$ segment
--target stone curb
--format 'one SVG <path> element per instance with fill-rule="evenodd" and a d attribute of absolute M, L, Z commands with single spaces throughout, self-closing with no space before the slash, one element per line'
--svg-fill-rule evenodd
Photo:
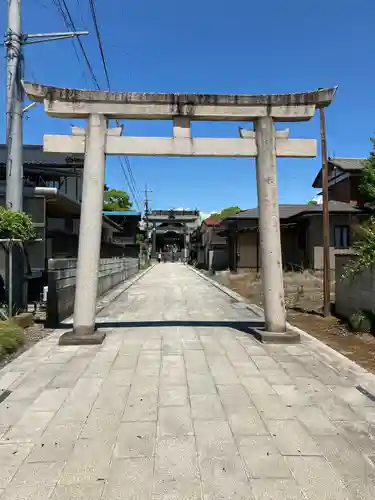
<path fill-rule="evenodd" d="M 367 389 L 371 392 L 375 392 L 375 375 L 362 367 L 339 352 L 314 337 L 310 334 L 287 322 L 287 327 L 292 331 L 299 334 L 301 337 L 315 345 L 320 350 L 321 354 L 335 358 L 343 364 L 345 369 L 352 372 L 353 375 L 357 377 L 357 382 Z M 259 317 L 264 317 L 264 311 L 259 305 L 252 304 L 245 298 L 209 277 L 199 271 L 191 266 L 188 267 L 199 276 L 224 293 L 233 299 L 241 303 L 246 305 L 249 310 Z M 336 371 L 338 370 L 330 364 L 329 360 L 325 360 L 326 364 Z"/>

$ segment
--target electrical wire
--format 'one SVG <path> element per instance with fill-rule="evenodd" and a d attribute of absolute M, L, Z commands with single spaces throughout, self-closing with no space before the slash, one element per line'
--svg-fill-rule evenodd
<path fill-rule="evenodd" d="M 91 13 L 95 29 L 96 37 L 98 42 L 100 54 L 107 83 L 109 91 L 111 86 L 108 70 L 108 67 L 105 58 L 104 50 L 101 38 L 100 30 L 95 7 L 95 4 L 93 0 L 89 0 Z M 139 210 L 140 208 L 139 193 L 130 164 L 129 158 L 124 156 L 128 173 L 126 171 L 121 157 L 118 157 L 120 166 L 130 191 Z M 68 30 L 77 31 L 76 27 L 68 6 L 65 0 L 53 0 L 53 1 L 65 24 Z M 98 90 L 101 90 L 99 83 L 82 42 L 78 36 L 78 42 L 84 58 L 84 62 L 88 69 L 93 83 Z M 75 44 L 73 42 L 73 46 L 78 60 L 81 64 L 82 61 L 80 57 Z M 118 120 L 116 124 L 120 125 Z"/>
<path fill-rule="evenodd" d="M 66 0 L 53 0 L 64 21 L 67 28 L 75 32 L 78 31 L 76 27 L 71 14 L 67 5 Z M 99 91 L 100 90 L 100 86 L 94 72 L 86 51 L 80 37 L 77 37 L 77 40 L 82 52 L 86 65 L 88 69 L 93 82 Z M 74 42 L 73 43 L 77 55 L 76 48 Z"/>
<path fill-rule="evenodd" d="M 108 87 L 108 90 L 110 90 L 111 86 L 108 72 L 108 68 L 106 62 L 104 54 L 103 44 L 102 43 L 100 31 L 97 19 L 96 10 L 94 0 L 89 0 L 90 9 L 95 29 L 97 41 L 98 41 L 99 49 L 103 66 L 104 71 Z"/>

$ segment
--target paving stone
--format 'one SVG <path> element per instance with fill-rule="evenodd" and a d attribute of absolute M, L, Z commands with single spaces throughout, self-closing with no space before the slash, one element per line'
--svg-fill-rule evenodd
<path fill-rule="evenodd" d="M 271 386 L 264 378 L 260 377 L 247 377 L 240 380 L 248 392 L 250 396 L 258 394 L 262 394 L 263 395 L 267 394 L 271 395 L 276 393 Z"/>
<path fill-rule="evenodd" d="M 265 435 L 269 434 L 257 410 L 253 407 L 247 407 L 249 408 L 238 409 L 235 413 L 231 413 L 227 412 L 228 420 L 233 433 L 235 436 L 242 435 Z"/>
<path fill-rule="evenodd" d="M 194 436 L 183 436 L 177 437 L 169 436 L 165 436 L 157 440 L 157 446 L 155 464 L 155 470 L 154 491 L 155 495 L 171 495 L 185 491 L 192 491 L 192 498 L 199 498 L 200 486 L 200 476 Z"/>
<path fill-rule="evenodd" d="M 207 356 L 207 359 L 211 372 L 216 384 L 224 385 L 239 384 L 240 382 L 233 367 L 226 356 Z"/>
<path fill-rule="evenodd" d="M 245 377 L 248 377 L 261 376 L 261 374 L 259 370 L 253 361 L 249 358 L 247 361 L 241 362 L 236 361 L 232 361 L 232 364 L 236 372 L 237 376 L 241 379 Z"/>
<path fill-rule="evenodd" d="M 251 488 L 246 476 L 241 459 L 238 454 L 233 454 L 220 457 L 201 459 L 199 460 L 203 489 L 203 498 L 206 500 L 220 500 L 218 499 L 244 500 L 252 497 Z"/>
<path fill-rule="evenodd" d="M 105 483 L 104 481 L 97 481 L 94 483 L 75 483 L 71 485 L 65 485 L 59 484 L 55 487 L 51 496 L 51 500 L 99 500 L 101 499 Z"/>
<path fill-rule="evenodd" d="M 198 451 L 200 457 L 205 458 L 210 458 L 221 457 L 227 455 L 234 455 L 238 451 L 231 430 L 227 421 L 222 421 L 216 420 L 210 421 L 196 420 L 194 423 L 194 427 L 196 438 L 196 443 Z"/>
<path fill-rule="evenodd" d="M 24 463 L 6 489 L 3 496 L 8 500 L 19 500 L 23 499 L 32 500 L 48 500 L 59 478 L 64 465 L 63 463 Z"/>
<path fill-rule="evenodd" d="M 187 372 L 188 376 L 191 374 L 197 375 L 199 374 L 210 375 L 210 371 L 205 354 L 203 350 L 202 351 L 196 350 L 198 351 L 184 351 L 184 358 Z"/>
<path fill-rule="evenodd" d="M 193 430 L 192 421 L 190 413 L 190 407 L 159 407 L 158 426 L 158 436 L 181 436 L 193 434 Z"/>
<path fill-rule="evenodd" d="M 320 408 L 313 406 L 303 406 L 295 408 L 295 414 L 297 418 L 301 421 L 308 430 L 310 434 L 315 435 L 330 435 L 338 433 L 338 429 L 328 418 Z"/>
<path fill-rule="evenodd" d="M 117 441 L 114 452 L 115 458 L 126 458 L 149 457 L 154 456 L 156 435 L 156 422 L 130 422 L 128 423 L 122 423 L 119 429 Z"/>
<path fill-rule="evenodd" d="M 308 500 L 353 500 L 349 492 L 340 478 L 332 468 L 328 464 L 324 457 L 288 456 L 285 459 L 295 478 L 302 490 Z"/>
<path fill-rule="evenodd" d="M 363 454 L 357 451 L 352 447 L 348 443 L 342 436 L 335 435 L 337 436 L 331 436 L 317 437 L 316 440 L 322 452 L 326 458 L 340 475 L 342 477 L 346 479 L 348 478 L 355 477 L 362 478 L 365 482 L 370 475 L 375 480 L 375 468 L 365 458 Z"/>
<path fill-rule="evenodd" d="M 134 371 L 131 369 L 116 369 L 116 370 L 112 368 L 110 372 L 104 382 L 106 387 L 127 386 L 131 385 L 134 375 Z"/>
<path fill-rule="evenodd" d="M 271 356 L 257 356 L 251 355 L 251 358 L 260 371 L 274 371 L 279 369 L 279 365 L 278 364 Z"/>
<path fill-rule="evenodd" d="M 138 458 L 134 459 L 114 460 L 112 464 L 109 478 L 104 490 L 103 495 L 101 500 L 151 500 L 152 496 L 153 478 L 153 459 L 147 458 Z"/>
<path fill-rule="evenodd" d="M 31 443 L 0 443 L 0 488 L 4 489 L 12 479 L 25 459 L 31 451 L 33 446 Z"/>
<path fill-rule="evenodd" d="M 246 465 L 249 477 L 254 478 L 291 478 L 291 473 L 283 457 L 277 449 L 271 436 L 239 436 L 237 440 L 239 451 Z"/>
<path fill-rule="evenodd" d="M 266 370 L 262 370 L 262 374 L 271 386 L 274 385 L 293 385 L 293 382 L 290 376 L 286 374 L 287 373 L 283 370 L 279 369 L 275 370 L 271 370 L 265 369 Z"/>
<path fill-rule="evenodd" d="M 316 395 L 313 400 L 315 405 L 319 406 L 328 417 L 331 420 L 335 421 L 358 420 L 358 416 L 350 407 L 350 406 L 334 397 L 330 396 L 322 395 Z"/>
<path fill-rule="evenodd" d="M 253 479 L 251 482 L 251 487 L 255 500 L 304 500 L 305 498 L 300 487 L 298 485 L 294 479 Z"/>
<path fill-rule="evenodd" d="M 293 385 L 273 385 L 272 387 L 275 392 L 281 397 L 285 404 L 295 406 L 308 406 L 312 405 L 312 401 L 310 397 Z"/>
<path fill-rule="evenodd" d="M 2 375 L 0 371 L 0 392 L 9 389 L 9 387 L 15 384 L 17 380 L 18 380 L 23 376 L 22 372 L 10 371 L 3 374 Z"/>
<path fill-rule="evenodd" d="M 29 408 L 30 411 L 49 412 L 56 412 L 62 405 L 65 400 L 68 396 L 71 389 L 65 388 L 56 389 L 58 388 L 45 389 Z"/>
<path fill-rule="evenodd" d="M 54 412 L 40 412 L 27 410 L 19 422 L 8 431 L 4 436 L 4 440 L 15 442 L 35 442 L 41 435 L 51 420 L 54 416 Z"/>
<path fill-rule="evenodd" d="M 297 362 L 280 362 L 279 364 L 282 369 L 291 377 L 314 378 L 313 374 L 309 373 L 303 366 L 303 365 Z"/>
<path fill-rule="evenodd" d="M 166 385 L 168 386 L 162 385 L 159 391 L 159 406 L 187 406 L 188 404 L 187 389 L 187 385 L 172 385 L 174 386 Z"/>
<path fill-rule="evenodd" d="M 211 374 L 208 373 L 207 375 L 193 374 L 188 374 L 188 388 L 190 395 L 197 394 L 215 394 L 217 393 L 215 384 Z"/>
<path fill-rule="evenodd" d="M 367 422 L 363 421 L 339 421 L 334 423 L 342 436 L 350 442 L 355 449 L 368 455 L 371 455 L 375 453 L 375 431 L 373 427 Z"/>
<path fill-rule="evenodd" d="M 124 421 L 157 421 L 158 399 L 157 394 L 153 393 L 146 394 L 142 394 L 134 395 L 129 396 L 125 410 L 121 420 Z"/>
<path fill-rule="evenodd" d="M 254 405 L 253 404 L 245 388 L 241 385 L 218 385 L 217 387 L 220 398 L 223 405 L 226 411 L 230 413 L 236 412 L 240 409 L 249 407 Z"/>
<path fill-rule="evenodd" d="M 271 420 L 266 422 L 269 430 L 274 439 L 276 446 L 283 455 L 323 455 L 317 444 L 300 423 L 296 420 Z"/>
<path fill-rule="evenodd" d="M 94 482 L 99 480 L 108 479 L 109 472 L 114 445 L 105 441 L 98 439 L 91 440 L 85 439 L 79 439 L 76 443 L 72 454 L 69 458 L 64 469 L 59 481 L 60 484 L 69 484 L 85 482 Z"/>
<path fill-rule="evenodd" d="M 291 419 L 295 416 L 295 412 L 291 405 L 287 405 L 280 397 L 280 396 L 274 393 L 270 395 L 268 394 L 252 394 L 251 399 L 255 407 L 261 416 L 266 419 L 277 420 L 286 420 Z"/>
<path fill-rule="evenodd" d="M 217 419 L 224 420 L 225 416 L 221 402 L 220 398 L 216 395 L 212 394 L 204 394 L 202 395 L 191 395 L 190 400 L 192 412 L 192 417 L 195 419 L 199 419 L 212 420 Z"/>
<path fill-rule="evenodd" d="M 336 397 L 342 400 L 346 403 L 353 406 L 360 405 L 363 407 L 375 407 L 375 401 L 373 401 L 354 387 L 350 387 L 330 386 L 330 390 L 334 393 Z"/>

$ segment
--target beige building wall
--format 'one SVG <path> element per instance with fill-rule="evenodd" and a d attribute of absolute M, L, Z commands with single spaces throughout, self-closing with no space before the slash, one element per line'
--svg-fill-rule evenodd
<path fill-rule="evenodd" d="M 239 233 L 237 242 L 238 246 L 239 257 L 238 266 L 240 268 L 257 268 L 257 231 L 251 231 L 249 232 Z"/>

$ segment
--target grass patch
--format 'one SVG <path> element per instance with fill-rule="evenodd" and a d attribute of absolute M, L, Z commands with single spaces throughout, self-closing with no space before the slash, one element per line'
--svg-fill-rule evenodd
<path fill-rule="evenodd" d="M 23 329 L 13 322 L 11 321 L 0 321 L 0 359 L 18 350 L 24 343 L 24 334 Z"/>

